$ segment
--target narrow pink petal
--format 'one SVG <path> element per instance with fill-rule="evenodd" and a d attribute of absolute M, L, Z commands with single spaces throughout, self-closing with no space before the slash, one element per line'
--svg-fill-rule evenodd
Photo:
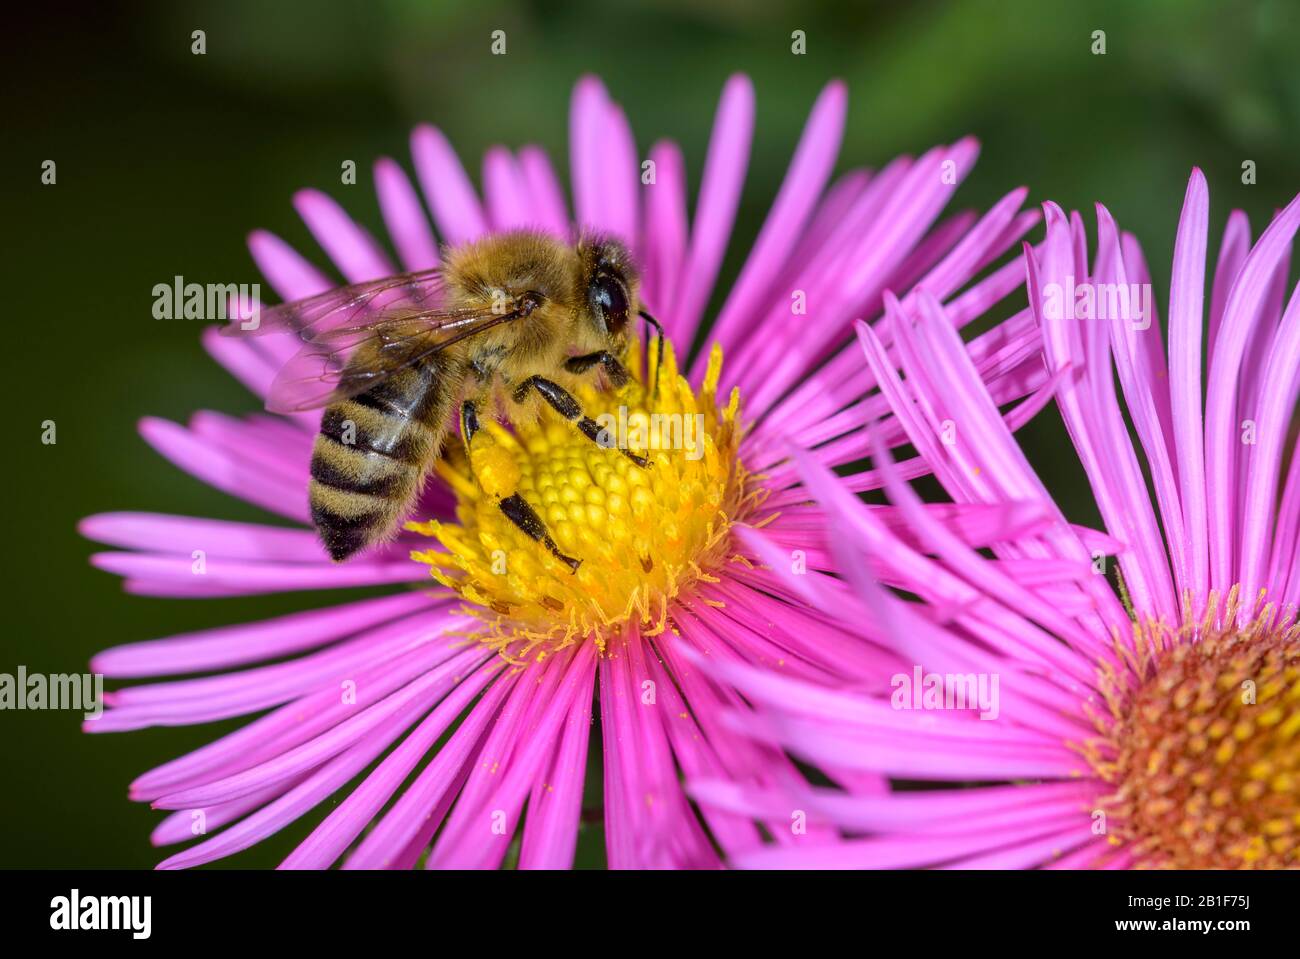
<path fill-rule="evenodd" d="M 751 729 L 770 739 L 777 733 L 802 733 L 820 728 L 825 743 L 851 740 L 882 749 L 905 744 L 931 753 L 968 751 L 1012 760 L 1035 755 L 1066 759 L 1070 753 L 1059 735 L 1012 725 L 1004 721 L 980 720 L 971 709 L 929 714 L 895 707 L 891 697 L 867 697 L 855 692 L 816 685 L 742 663 L 709 659 L 707 669 L 714 675 L 734 684 L 752 702 L 764 702 L 774 709 L 745 718 L 754 723 Z M 865 752 L 850 763 L 853 768 L 870 768 L 860 763 L 868 758 Z M 687 655 L 699 665 L 699 656 Z M 742 714 L 735 714 L 732 721 L 739 721 Z"/>
<path fill-rule="evenodd" d="M 602 179 L 603 221 L 607 230 L 614 236 L 621 238 L 639 254 L 641 245 L 639 196 L 640 190 L 640 166 L 633 134 L 625 114 L 619 105 L 610 101 L 605 105 L 605 119 L 602 137 L 603 153 L 598 163 Z"/>
<path fill-rule="evenodd" d="M 1168 366 L 1163 338 L 1159 335 L 1136 337 L 1134 350 L 1138 365 L 1146 379 L 1156 385 L 1151 395 L 1160 427 L 1171 459 L 1174 455 L 1174 434 L 1170 398 L 1167 384 Z M 1134 234 L 1125 231 L 1121 235 L 1121 249 L 1126 271 L 1132 280 L 1154 291 L 1150 273 L 1141 245 Z M 1149 318 L 1152 328 L 1160 329 L 1159 307 L 1153 292 Z"/>
<path fill-rule="evenodd" d="M 454 638 L 440 635 L 454 619 L 444 611 L 431 613 L 426 611 L 372 629 L 330 647 L 292 661 L 217 676 L 129 687 L 111 693 L 110 710 L 87 726 L 110 732 L 166 725 L 188 725 L 248 714 L 322 691 L 330 694 L 311 721 L 324 729 L 334 722 L 358 711 L 357 705 L 369 705 L 380 689 L 390 693 L 397 685 L 453 657 Z M 174 778 L 176 767 L 146 775 L 133 785 L 133 792 L 152 788 L 165 777 Z M 309 725 L 300 714 L 293 734 L 298 735 Z M 357 695 L 355 704 L 342 695 L 350 688 Z M 211 751 L 228 759 L 222 747 Z M 172 789 L 186 788 L 173 784 Z"/>
<path fill-rule="evenodd" d="M 420 271 L 435 268 L 439 262 L 436 241 L 417 193 L 406 174 L 397 162 L 387 157 L 377 160 L 374 166 L 375 189 L 385 225 L 406 271 Z"/>
<path fill-rule="evenodd" d="M 434 749 L 439 739 L 464 712 L 466 708 L 499 673 L 501 663 L 489 660 L 458 685 L 382 763 L 280 864 L 281 869 L 328 869 L 347 849 L 374 819 L 423 758 Z M 449 744 L 448 749 L 455 753 L 455 747 Z"/>
<path fill-rule="evenodd" d="M 726 712 L 747 707 L 739 691 L 715 683 L 680 654 L 676 636 L 672 641 L 652 642 L 654 655 L 646 656 L 646 664 L 666 701 L 662 719 L 685 778 L 724 776 L 731 782 L 753 784 L 760 788 L 801 781 L 801 775 L 788 757 L 736 733 L 726 721 Z M 678 618 L 680 631 L 688 644 L 705 655 L 744 658 L 752 662 L 775 662 L 780 669 L 782 660 L 767 658 L 772 651 L 757 630 L 741 629 L 717 609 L 699 608 L 697 616 Z M 701 815 L 720 847 L 726 854 L 751 847 L 759 841 L 752 818 L 757 819 L 778 842 L 791 842 L 789 808 L 769 817 L 735 816 L 723 810 L 701 810 Z M 885 782 L 877 777 L 855 777 L 853 789 L 873 795 L 884 791 Z M 813 824 L 808 832 L 832 834 Z M 768 611 L 783 605 L 772 601 L 764 607 Z M 828 770 L 828 774 L 837 778 L 838 770 Z"/>
<path fill-rule="evenodd" d="M 789 869 L 893 869 L 932 866 L 996 850 L 1018 840 L 1025 841 L 1059 833 L 1060 829 L 1039 825 L 1019 836 L 1005 832 L 994 832 L 963 837 L 931 837 L 902 836 L 879 839 L 848 840 L 834 845 L 811 845 L 796 849 L 785 847 L 771 847 L 736 857 L 733 864 L 741 868 Z"/>
<path fill-rule="evenodd" d="M 1116 368 L 1128 411 L 1145 452 L 1164 528 L 1167 549 L 1162 551 L 1160 531 L 1152 517 L 1143 533 L 1144 543 L 1152 544 L 1152 560 L 1147 571 L 1156 589 L 1154 609 L 1146 610 L 1151 616 L 1177 617 L 1180 608 L 1168 568 L 1184 576 L 1190 564 L 1183 525 L 1180 493 L 1170 456 L 1170 450 L 1154 396 L 1167 388 L 1164 382 L 1153 377 L 1141 360 L 1136 340 L 1140 337 L 1150 339 L 1158 337 L 1154 317 L 1111 316 L 1110 332 Z M 1125 269 L 1117 227 L 1106 208 L 1098 203 L 1099 245 L 1096 279 L 1103 289 L 1113 282 L 1119 288 L 1129 289 L 1130 278 Z M 1124 460 L 1130 491 L 1139 493 L 1140 501 L 1150 498 L 1135 457 L 1132 462 Z M 1143 323 L 1151 324 L 1146 330 L 1135 329 Z M 1130 302 L 1129 312 L 1136 313 Z"/>
<path fill-rule="evenodd" d="M 1289 561 L 1291 571 L 1285 587 L 1281 590 L 1280 597 L 1284 602 L 1296 606 L 1300 606 L 1300 541 L 1297 541 Z"/>
<path fill-rule="evenodd" d="M 217 489 L 303 524 L 310 522 L 305 486 L 276 481 L 251 465 L 214 449 L 180 425 L 161 419 L 146 417 L 140 421 L 139 430 L 143 438 L 160 453 L 178 467 Z"/>
<path fill-rule="evenodd" d="M 200 573 L 191 557 L 149 553 L 108 552 L 93 554 L 91 564 L 107 572 L 164 587 L 175 584 L 199 584 L 219 595 L 232 595 L 232 590 L 245 595 L 302 590 L 332 589 L 427 581 L 428 574 L 409 561 L 377 561 L 355 560 L 341 565 L 324 560 L 314 563 L 263 562 L 233 559 L 217 556 L 207 557 Z"/>
<path fill-rule="evenodd" d="M 1247 453 L 1248 480 L 1245 491 L 1240 550 L 1242 602 L 1252 604 L 1259 588 L 1274 590 L 1278 585 L 1263 582 L 1269 557 L 1270 542 L 1279 532 L 1274 516 L 1283 451 L 1296 407 L 1297 394 L 1300 390 L 1300 285 L 1293 293 L 1277 334 L 1273 339 L 1263 371 L 1252 371 L 1259 380 L 1259 403 L 1255 444 Z"/>
<path fill-rule="evenodd" d="M 455 657 L 422 675 L 406 686 L 312 740 L 252 768 L 212 782 L 167 794 L 152 802 L 155 808 L 182 809 L 229 801 L 310 770 L 356 744 L 370 739 L 391 722 L 404 718 L 403 727 L 418 718 L 421 709 L 427 709 L 430 700 L 438 700 L 458 684 L 462 676 L 471 672 L 486 656 L 482 649 L 466 649 Z"/>
<path fill-rule="evenodd" d="M 276 667 L 269 667 L 221 678 L 229 691 L 231 682 L 243 701 L 236 704 L 256 710 L 272 706 L 279 707 L 210 743 L 142 774 L 131 785 L 131 798 L 149 802 L 169 792 L 210 781 L 246 769 L 310 739 L 386 695 L 401 684 L 455 655 L 449 639 L 435 636 L 432 643 L 426 631 L 432 614 L 435 632 L 455 621 L 443 614 L 418 613 L 423 620 L 372 628 L 335 648 Z M 355 681 L 356 702 L 344 701 L 342 681 Z M 173 691 L 196 691 L 195 685 L 173 684 Z M 197 691 L 212 694 L 217 677 Z"/>
<path fill-rule="evenodd" d="M 1300 222 L 1300 195 L 1275 218 L 1245 260 L 1229 294 L 1210 363 L 1206 407 L 1206 452 L 1210 529 L 1211 587 L 1224 592 L 1236 582 L 1240 568 L 1238 548 L 1241 518 L 1237 516 L 1233 483 L 1243 425 L 1236 421 L 1236 398 L 1246 340 L 1278 263 L 1285 254 Z M 1242 616 L 1251 612 L 1243 608 Z"/>
<path fill-rule="evenodd" d="M 353 778 L 378 757 L 417 717 L 412 713 L 401 714 L 375 729 L 372 734 L 315 769 L 296 786 L 252 815 L 213 837 L 169 858 L 159 865 L 158 869 L 175 869 L 188 868 L 232 855 L 273 835 L 317 806 Z"/>
<path fill-rule="evenodd" d="M 814 105 L 780 189 L 750 254 L 709 335 L 728 343 L 742 324 L 750 320 L 761 304 L 765 311 L 771 286 L 803 231 L 828 180 L 839 151 L 847 110 L 847 89 L 841 81 L 834 81 L 825 88 Z"/>
<path fill-rule="evenodd" d="M 355 283 L 392 275 L 397 272 L 375 240 L 348 215 L 336 201 L 320 191 L 308 189 L 300 191 L 294 196 L 294 206 L 315 238 L 349 282 Z"/>
<path fill-rule="evenodd" d="M 942 302 L 955 293 L 974 276 L 1000 256 L 1039 220 L 1040 216 L 1037 210 L 1020 211 L 1028 190 L 1022 187 L 1010 192 L 989 210 L 932 269 L 913 283 L 904 284 L 901 288 L 913 287 L 903 302 L 915 297 L 917 289 L 924 288 Z M 961 312 L 958 301 L 947 306 L 949 313 Z M 954 326 L 962 326 L 956 320 Z"/>
<path fill-rule="evenodd" d="M 1029 869 L 1042 866 L 1084 844 L 1091 845 L 1094 838 L 1090 830 L 1092 823 L 1087 817 L 1079 816 L 1080 822 L 1069 826 L 1056 833 L 1041 837 L 1022 841 L 1005 848 L 968 857 L 944 867 L 951 869 L 976 870 L 994 870 Z"/>
<path fill-rule="evenodd" d="M 1209 588 L 1207 512 L 1202 421 L 1202 340 L 1206 255 L 1209 208 L 1208 188 L 1202 172 L 1196 167 L 1189 181 L 1175 243 L 1170 289 L 1169 326 L 1170 391 L 1178 461 L 1179 486 L 1183 499 L 1183 518 L 1190 550 L 1189 577 L 1179 585 L 1204 598 Z"/>
<path fill-rule="evenodd" d="M 222 366 L 259 398 L 265 399 L 277 369 L 268 356 L 257 348 L 257 344 L 252 338 L 244 339 L 221 335 L 221 327 L 211 326 L 202 331 L 201 336 L 204 347 Z"/>
<path fill-rule="evenodd" d="M 572 98 L 570 121 L 570 145 L 576 220 L 580 230 L 613 235 L 636 249 L 639 244 L 639 168 L 634 140 L 624 112 L 610 99 L 599 79 L 586 75 L 576 84 Z"/>
<path fill-rule="evenodd" d="M 451 244 L 461 244 L 488 232 L 488 224 L 482 207 L 471 183 L 453 149 L 441 131 L 429 125 L 421 125 L 412 132 L 411 151 L 417 177 L 441 235 Z"/>
<path fill-rule="evenodd" d="M 318 647 L 415 611 L 429 608 L 437 601 L 421 593 L 407 593 L 311 610 L 253 623 L 209 629 L 160 639 L 120 645 L 97 653 L 91 661 L 91 670 L 115 678 L 138 678 L 214 670 L 268 660 Z"/>
<path fill-rule="evenodd" d="M 846 219 L 858 206 L 868 186 L 874 179 L 872 172 L 865 169 L 854 169 L 845 173 L 832 183 L 824 196 L 820 198 L 811 218 L 790 255 L 782 279 L 782 283 L 818 258 L 820 252 L 826 249 L 828 241 L 845 223 Z M 897 166 L 900 161 L 896 160 L 889 166 Z"/>
<path fill-rule="evenodd" d="M 241 419 L 213 411 L 201 410 L 193 414 L 188 425 L 191 433 L 196 439 L 210 446 L 215 453 L 237 460 L 268 477 L 293 486 L 301 484 L 308 475 L 313 437 L 299 430 L 293 429 L 281 418 L 257 414 Z"/>
<path fill-rule="evenodd" d="M 495 145 L 485 153 L 483 173 L 484 196 L 490 223 L 494 230 L 506 230 L 533 225 L 527 198 L 527 188 L 514 154 L 505 147 Z"/>
<path fill-rule="evenodd" d="M 711 292 L 731 233 L 747 168 L 754 123 L 754 94 L 751 82 L 744 75 L 734 75 L 726 83 L 719 104 L 711 136 L 693 222 L 684 281 L 671 310 L 673 328 L 680 342 L 692 342 L 706 303 Z"/>
<path fill-rule="evenodd" d="M 1077 647 L 1087 648 L 1087 639 L 1079 627 L 1019 583 L 999 574 L 993 566 L 959 541 L 947 528 L 925 512 L 915 492 L 892 471 L 892 458 L 878 442 L 872 456 L 885 472 L 890 500 L 901 508 L 925 547 L 944 560 L 947 565 L 990 598 L 1001 600 L 1008 608 L 1018 610 Z M 1077 559 L 1074 565 L 1079 566 L 1084 575 L 1091 575 L 1091 565 Z"/>
<path fill-rule="evenodd" d="M 601 218 L 603 176 L 601 171 L 602 153 L 601 136 L 608 96 L 601 81 L 590 74 L 579 78 L 571 96 L 569 131 L 571 178 L 575 220 L 579 230 L 595 227 L 599 229 Z"/>
<path fill-rule="evenodd" d="M 1300 572 L 1292 569 L 1292 561 L 1300 535 L 1300 435 L 1292 445 L 1287 476 L 1285 482 L 1277 519 L 1277 532 L 1273 545 L 1272 559 L 1269 571 L 1269 582 L 1278 594 L 1285 594 L 1288 580 L 1291 574 Z"/>
<path fill-rule="evenodd" d="M 1057 856 L 1042 864 L 1042 868 L 1056 870 L 1066 870 L 1094 868 L 1098 862 L 1114 853 L 1115 847 L 1109 845 L 1104 837 L 1094 837 L 1089 841 L 1071 852 Z"/>
<path fill-rule="evenodd" d="M 651 148 L 650 159 L 655 165 L 655 182 L 644 186 L 646 227 L 644 263 L 643 295 L 651 312 L 663 323 L 669 337 L 678 338 L 670 307 L 678 295 L 686 253 L 688 221 L 684 162 L 680 149 L 670 141 L 660 141 Z"/>
<path fill-rule="evenodd" d="M 153 831 L 150 836 L 151 844 L 158 847 L 189 841 L 199 835 L 205 835 L 244 816 L 283 795 L 295 786 L 297 782 L 279 783 L 234 801 L 196 810 L 179 810 L 169 815 Z"/>
<path fill-rule="evenodd" d="M 707 684 L 696 679 L 689 692 L 683 688 L 690 705 L 678 694 L 678 686 L 655 655 L 645 661 L 661 701 L 663 723 L 675 758 L 687 780 L 698 777 L 735 775 L 740 781 L 756 779 L 770 769 L 773 776 L 792 775 L 792 768 L 781 769 L 775 753 L 763 751 L 760 745 L 738 735 L 718 721 L 726 701 Z M 758 827 L 748 818 L 717 809 L 701 809 L 701 815 L 715 840 L 726 853 L 755 847 L 762 842 Z M 686 677 L 696 673 L 689 667 L 682 671 L 682 663 L 673 663 L 672 675 L 682 677 L 685 687 Z M 736 702 L 739 696 L 728 689 L 727 694 Z M 783 839 L 783 831 L 778 828 L 773 834 Z M 700 722 L 708 723 L 707 731 Z"/>
<path fill-rule="evenodd" d="M 576 848 L 587 762 L 588 745 L 591 735 L 593 682 L 589 682 L 577 692 L 568 714 L 564 717 L 561 738 L 550 769 L 534 786 L 528 809 L 519 862 L 521 869 L 571 869 Z"/>
<path fill-rule="evenodd" d="M 492 868 L 500 864 L 518 827 L 519 817 L 528 794 L 554 754 L 561 725 L 578 697 L 591 694 L 596 660 L 594 643 L 581 643 L 566 664 L 557 655 L 522 717 L 521 727 L 507 749 L 498 771 L 497 763 L 483 763 L 471 775 L 465 789 L 429 857 L 428 868 Z M 504 820 L 504 830 L 494 828 L 495 822 Z M 485 748 L 485 758 L 490 758 L 491 741 Z M 576 842 L 576 828 L 569 837 Z"/>
<path fill-rule="evenodd" d="M 200 337 L 207 352 L 259 398 L 265 401 L 276 375 L 287 360 L 301 349 L 302 343 L 297 337 L 289 335 L 272 335 L 253 338 L 239 338 L 222 335 L 219 326 L 206 328 Z M 277 418 L 277 422 L 281 422 L 312 437 L 319 431 L 320 411 L 311 410 Z"/>
<path fill-rule="evenodd" d="M 530 737 L 529 719 L 544 711 L 552 700 L 573 654 L 572 649 L 548 657 L 542 662 L 530 661 L 521 671 L 523 679 L 515 684 L 487 734 L 474 769 L 470 770 L 451 817 L 437 844 L 444 850 L 466 838 L 465 833 L 472 828 L 480 840 L 485 830 L 495 839 L 503 834 L 491 827 L 503 825 L 512 836 L 519 819 L 509 819 L 505 822 L 488 822 L 492 810 L 482 811 L 486 803 L 497 791 L 502 778 L 496 774 L 509 768 L 511 758 L 519 747 L 536 748 L 536 740 Z M 458 836 L 447 832 L 454 824 Z M 476 812 L 481 813 L 477 821 L 472 820 Z M 436 848 L 429 856 L 432 864 Z"/>
<path fill-rule="evenodd" d="M 1257 321 L 1252 324 L 1243 355 L 1242 368 L 1247 371 L 1261 371 L 1264 367 L 1280 321 L 1290 285 L 1291 265 L 1291 247 L 1289 243 L 1275 268 L 1259 308 Z M 1259 376 L 1243 376 L 1238 389 L 1238 405 L 1242 418 L 1257 420 L 1261 401 L 1260 391 L 1262 383 Z M 1246 481 L 1247 464 L 1243 461 L 1240 465 L 1238 478 L 1243 492 Z M 1238 496 L 1239 510 L 1245 506 L 1244 496 Z"/>
<path fill-rule="evenodd" d="M 894 276 L 908 272 L 908 258 L 920 243 L 971 166 L 978 151 L 978 143 L 967 138 L 948 149 L 937 148 L 920 159 L 907 174 L 897 192 L 888 199 L 878 218 L 838 255 L 834 270 L 823 271 L 806 290 L 810 314 L 818 320 L 802 324 L 801 335 L 791 340 L 771 337 L 752 339 L 738 359 L 744 375 L 738 380 L 751 409 L 764 410 L 794 383 L 805 368 L 816 365 L 830 353 L 837 339 L 847 334 L 855 311 L 863 304 L 872 304 L 893 281 Z M 948 164 L 952 164 L 953 177 L 943 176 Z M 789 311 L 789 301 L 776 307 Z"/>
<path fill-rule="evenodd" d="M 567 238 L 569 234 L 569 218 L 562 188 L 544 148 L 530 145 L 519 150 L 519 162 L 522 169 L 528 196 L 532 205 L 534 219 L 538 225 L 561 238 Z"/>
<path fill-rule="evenodd" d="M 804 787 L 774 791 L 752 790 L 728 781 L 701 781 L 692 783 L 690 792 L 701 801 L 744 812 L 754 817 L 784 814 L 794 802 L 812 817 L 823 818 L 849 831 L 860 832 L 953 835 L 991 829 L 1019 820 L 1051 818 L 1069 812 L 1084 813 L 1092 807 L 1105 786 L 1095 781 L 1038 783 L 1021 785 L 983 786 L 951 790 L 937 789 L 894 791 L 875 796 L 856 795 L 826 788 Z"/>
<path fill-rule="evenodd" d="M 206 553 L 233 559 L 251 559 L 266 562 L 315 562 L 323 559 L 323 552 L 311 531 L 252 524 L 150 513 L 121 512 L 100 514 L 83 519 L 78 525 L 78 532 L 87 538 L 121 548 L 184 554 L 188 558 L 196 548 Z"/>
<path fill-rule="evenodd" d="M 250 254 L 258 267 L 285 301 L 295 300 L 328 290 L 336 284 L 279 237 L 267 231 L 257 230 L 248 235 L 247 242 Z"/>
<path fill-rule="evenodd" d="M 343 869 L 376 869 L 407 865 L 403 857 L 407 850 L 421 852 L 431 836 L 439 827 L 483 745 L 486 729 L 497 720 L 503 700 L 514 690 L 519 673 L 499 670 L 482 697 L 469 708 L 468 715 L 417 778 L 366 836 L 343 865 Z"/>
<path fill-rule="evenodd" d="M 1073 276 L 1076 285 L 1088 277 L 1086 263 L 1077 262 L 1069 223 L 1058 206 L 1050 203 L 1044 205 L 1047 221 L 1047 239 L 1038 258 L 1026 245 L 1025 263 L 1028 275 L 1031 309 L 1043 332 L 1045 355 L 1050 369 L 1057 373 L 1069 363 L 1075 369 L 1060 384 L 1055 394 L 1066 426 L 1087 475 L 1108 531 L 1134 549 L 1119 561 L 1135 602 L 1143 609 L 1153 605 L 1147 571 L 1165 554 L 1161 544 L 1137 533 L 1134 516 L 1147 520 L 1151 513 L 1145 488 L 1127 492 L 1115 466 L 1122 449 L 1127 454 L 1126 465 L 1137 465 L 1115 400 L 1097 400 L 1097 379 L 1109 384 L 1110 380 L 1109 337 L 1090 331 L 1088 323 L 1044 316 L 1053 291 L 1064 301 Z M 1127 616 L 1114 617 L 1112 595 L 1107 626 L 1126 630 Z"/>
<path fill-rule="evenodd" d="M 607 847 L 610 868 L 706 868 L 719 863 L 678 783 L 669 745 L 656 708 L 644 703 L 642 685 L 648 678 L 641 657 L 632 655 L 633 634 L 628 630 L 626 655 L 601 658 L 601 708 L 606 777 L 605 803 Z"/>
<path fill-rule="evenodd" d="M 1225 225 L 1213 279 L 1208 337 L 1209 355 L 1212 356 L 1228 295 L 1244 261 L 1251 248 L 1250 226 L 1246 214 L 1240 210 L 1234 210 L 1230 214 Z"/>
<path fill-rule="evenodd" d="M 1076 778 L 1089 773 L 1088 762 L 1062 745 L 1034 747 L 1008 739 L 998 742 L 939 742 L 926 735 L 884 738 L 867 736 L 861 728 L 829 727 L 823 722 L 795 717 L 766 718 L 738 713 L 731 716 L 736 728 L 786 750 L 804 762 L 823 767 L 828 765 L 881 773 L 892 778 L 955 782 Z"/>
<path fill-rule="evenodd" d="M 921 339 L 912 350 L 913 363 L 910 369 L 925 368 L 932 382 L 934 395 L 951 404 L 947 414 L 960 424 L 970 444 L 970 452 L 979 451 L 979 461 L 968 455 L 966 444 L 960 443 L 946 449 L 965 459 L 967 468 L 972 470 L 981 463 L 988 469 L 989 481 L 1000 487 L 1002 497 L 1035 499 L 1050 503 L 1051 498 L 1010 433 L 985 385 L 973 367 L 965 347 L 941 306 L 927 291 L 921 290 L 918 300 L 922 320 L 915 329 Z M 1083 560 L 1091 559 L 1065 525 L 1046 535 L 1048 545 L 1028 544 L 1024 547 L 1028 555 L 1056 555 Z M 1124 616 L 1110 590 L 1102 583 L 1096 583 L 1091 591 L 1100 604 L 1099 610 L 1117 618 Z M 1098 637 L 1093 650 L 1099 656 L 1107 655 L 1108 645 Z M 909 335 L 904 327 L 896 324 L 905 343 Z M 1106 636 L 1110 629 L 1104 629 L 1099 636 Z M 962 384 L 954 390 L 952 384 Z"/>

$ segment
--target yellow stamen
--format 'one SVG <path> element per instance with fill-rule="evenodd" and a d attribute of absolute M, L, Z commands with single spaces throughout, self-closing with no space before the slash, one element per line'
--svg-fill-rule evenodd
<path fill-rule="evenodd" d="M 654 369 L 616 391 L 602 392 L 585 385 L 574 396 L 615 443 L 625 438 L 628 451 L 647 457 L 652 466 L 640 468 L 619 449 L 597 445 L 547 407 L 535 423 L 518 424 L 514 433 L 489 420 L 471 442 L 471 471 L 457 448 L 436 467 L 457 495 L 457 523 L 407 523 L 407 528 L 435 538 L 443 548 L 412 552 L 412 558 L 430 566 L 433 578 L 457 592 L 482 624 L 473 637 L 511 657 L 537 656 L 590 638 L 603 651 L 608 639 L 631 621 L 651 635 L 671 627 L 670 603 L 687 601 L 693 585 L 718 581 L 715 573 L 735 557 L 730 532 L 737 523 L 763 521 L 757 514 L 767 494 L 736 457 L 741 434 L 738 390 L 733 390 L 724 408 L 715 402 L 723 355 L 715 345 L 702 388 L 696 393 L 678 370 L 672 345 L 667 343 L 657 396 L 648 395 Z M 576 573 L 510 522 L 498 507 L 501 499 L 517 492 L 537 511 L 561 552 L 582 561 Z M 635 355 L 629 367 L 640 370 Z"/>

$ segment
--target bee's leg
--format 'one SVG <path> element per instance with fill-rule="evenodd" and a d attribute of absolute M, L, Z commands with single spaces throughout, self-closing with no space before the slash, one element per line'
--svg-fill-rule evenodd
<path fill-rule="evenodd" d="M 480 428 L 477 413 L 477 406 L 473 400 L 466 400 L 461 407 L 460 416 L 461 434 L 468 463 L 469 461 L 471 440 Z"/>
<path fill-rule="evenodd" d="M 530 389 L 534 389 L 564 418 L 575 423 L 579 431 L 593 442 L 603 447 L 607 446 L 601 439 L 602 429 L 596 422 L 586 415 L 574 397 L 557 384 L 540 376 L 534 375 L 523 381 L 515 390 L 513 396 L 515 402 L 522 403 L 526 400 Z M 647 468 L 651 465 L 647 459 L 624 448 L 621 452 L 640 467 Z"/>
<path fill-rule="evenodd" d="M 569 358 L 565 363 L 565 367 L 568 372 L 579 374 L 585 373 L 598 364 L 604 368 L 612 384 L 616 387 L 622 387 L 629 380 L 629 373 L 620 361 L 613 355 L 605 350 L 600 352 Z"/>
<path fill-rule="evenodd" d="M 655 369 L 654 381 L 652 385 L 652 395 L 657 395 L 658 387 L 659 373 L 662 368 L 663 362 L 665 337 L 663 328 L 659 321 L 643 309 L 639 311 L 639 316 L 649 325 L 654 327 L 656 331 L 657 351 L 657 361 Z"/>
<path fill-rule="evenodd" d="M 567 565 L 575 574 L 582 561 L 563 554 L 547 532 L 543 520 L 518 492 L 497 501 L 502 513 L 518 528 L 531 538 L 543 544 L 554 556 Z M 477 404 L 472 400 L 467 400 L 462 404 L 460 412 L 462 437 L 467 457 L 471 463 L 470 448 L 473 437 L 480 431 L 477 412 Z"/>
<path fill-rule="evenodd" d="M 532 539 L 541 543 L 559 560 L 569 566 L 572 572 L 576 573 L 582 561 L 563 554 L 547 531 L 543 522 L 536 512 L 523 498 L 520 494 L 516 493 L 499 501 L 499 506 L 503 514 L 517 527 Z"/>

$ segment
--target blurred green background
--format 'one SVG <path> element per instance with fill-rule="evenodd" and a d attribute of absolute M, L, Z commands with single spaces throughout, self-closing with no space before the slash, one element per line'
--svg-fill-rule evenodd
<path fill-rule="evenodd" d="M 177 274 L 206 282 L 256 281 L 242 241 L 251 227 L 268 227 L 324 262 L 290 207 L 290 193 L 309 184 L 328 191 L 377 233 L 383 233 L 369 181 L 370 163 L 382 153 L 407 161 L 407 133 L 420 120 L 443 127 L 476 177 L 483 149 L 495 143 L 543 143 L 562 167 L 567 161 L 567 110 L 572 84 L 585 71 L 597 72 L 627 109 L 641 148 L 663 135 L 680 140 L 696 185 L 719 89 L 734 70 L 752 75 L 759 103 L 754 148 L 736 236 L 720 287 L 734 275 L 779 182 L 812 100 L 828 78 L 843 77 L 850 88 L 850 122 L 839 166 L 873 165 L 973 132 L 984 143 L 980 162 L 960 193 L 961 205 L 983 207 L 1017 184 L 1081 210 L 1100 199 L 1144 242 L 1163 303 L 1174 229 L 1189 169 L 1199 163 L 1209 176 L 1216 232 L 1232 206 L 1247 209 L 1255 230 L 1300 187 L 1300 21 L 1295 0 L 1056 3 L 1042 0 L 810 4 L 801 0 L 643 0 L 639 2 L 278 2 L 211 0 L 203 2 L 20 6 L 8 10 L 4 37 L 6 284 L 5 381 L 14 387 L 5 457 L 5 617 L 0 672 L 80 672 L 94 651 L 114 644 L 307 608 L 323 599 L 310 593 L 263 599 L 176 601 L 124 596 L 117 579 L 87 566 L 93 547 L 74 533 L 78 517 L 103 510 L 142 509 L 239 519 L 266 518 L 191 479 L 156 456 L 136 435 L 135 422 L 145 413 L 182 420 L 198 407 L 251 412 L 256 402 L 201 352 L 197 323 L 151 319 L 152 286 Z M 140 772 L 213 738 L 212 726 L 91 737 L 78 731 L 80 715 L 55 712 L 0 713 L 5 785 L 0 794 L 0 866 L 152 865 L 162 857 L 146 840 L 159 815 L 126 800 L 126 785 Z M 1097 521 L 1053 410 L 1021 434 L 1047 481 L 1079 521 Z M 316 823 L 315 815 L 226 865 L 273 866 Z M 340 186 L 340 163 L 356 160 L 359 184 Z M 489 35 L 505 29 L 509 54 L 490 56 Z M 57 421 L 58 445 L 40 445 L 40 423 Z M 793 29 L 807 31 L 807 55 L 789 53 Z M 41 162 L 57 161 L 57 185 L 40 185 Z M 189 52 L 194 29 L 207 31 L 207 55 Z M 1257 163 L 1258 184 L 1241 184 L 1242 161 Z M 1106 31 L 1107 55 L 1089 51 L 1097 28 Z M 599 862 L 599 841 L 583 843 L 583 863 Z"/>

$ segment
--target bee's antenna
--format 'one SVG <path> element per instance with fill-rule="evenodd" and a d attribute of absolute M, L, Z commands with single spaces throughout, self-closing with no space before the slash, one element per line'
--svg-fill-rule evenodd
<path fill-rule="evenodd" d="M 652 394 L 657 396 L 659 376 L 663 363 L 664 349 L 664 331 L 662 325 L 643 308 L 639 313 L 640 317 L 657 331 L 656 337 L 657 343 L 657 357 L 652 388 Z M 647 331 L 647 353 L 648 351 L 648 329 Z"/>

